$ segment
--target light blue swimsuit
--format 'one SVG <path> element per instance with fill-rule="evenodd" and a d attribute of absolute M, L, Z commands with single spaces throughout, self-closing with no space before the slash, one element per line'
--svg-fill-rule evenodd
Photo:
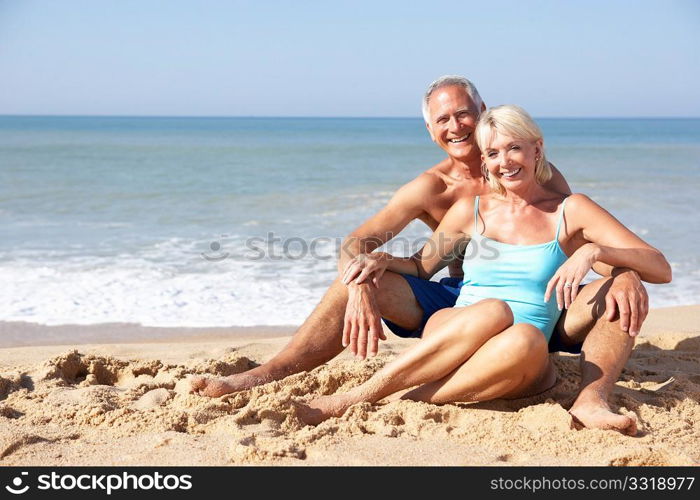
<path fill-rule="evenodd" d="M 562 203 L 554 240 L 546 243 L 534 245 L 517 245 L 502 243 L 478 234 L 477 229 L 479 197 L 475 199 L 473 236 L 467 247 L 463 266 L 465 279 L 455 306 L 468 306 L 488 297 L 502 300 L 510 306 L 514 317 L 514 323 L 528 323 L 540 329 L 548 341 L 561 314 L 558 310 L 555 293 L 546 304 L 543 296 L 548 283 L 558 269 L 567 259 L 558 242 L 566 200 Z"/>

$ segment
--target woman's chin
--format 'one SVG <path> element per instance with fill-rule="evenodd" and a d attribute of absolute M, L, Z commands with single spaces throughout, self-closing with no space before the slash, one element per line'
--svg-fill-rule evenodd
<path fill-rule="evenodd" d="M 503 186 L 507 188 L 512 187 L 520 186 L 524 184 L 526 180 L 521 178 L 517 176 L 514 178 L 505 178 L 501 177 L 500 181 Z"/>
<path fill-rule="evenodd" d="M 505 179 L 501 178 L 500 181 L 502 186 L 508 191 L 518 192 L 529 189 L 533 183 L 535 183 L 534 179 L 521 178 L 509 179 Z"/>

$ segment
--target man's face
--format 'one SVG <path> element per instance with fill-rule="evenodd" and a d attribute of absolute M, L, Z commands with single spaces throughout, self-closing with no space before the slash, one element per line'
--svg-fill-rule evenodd
<path fill-rule="evenodd" d="M 439 146 L 450 156 L 462 160 L 477 159 L 481 156 L 474 139 L 474 132 L 480 111 L 463 88 L 459 86 L 445 86 L 435 91 L 429 99 L 428 106 L 430 121 L 428 129 L 432 139 Z"/>

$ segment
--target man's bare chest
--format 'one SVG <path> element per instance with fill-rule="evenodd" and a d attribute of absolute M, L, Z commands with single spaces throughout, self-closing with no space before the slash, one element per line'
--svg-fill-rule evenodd
<path fill-rule="evenodd" d="M 435 197 L 430 200 L 426 200 L 425 207 L 419 218 L 434 231 L 442 220 L 447 212 L 455 202 L 464 197 L 469 196 L 474 196 L 486 194 L 489 189 L 485 186 L 480 184 L 476 185 L 456 186 Z"/>

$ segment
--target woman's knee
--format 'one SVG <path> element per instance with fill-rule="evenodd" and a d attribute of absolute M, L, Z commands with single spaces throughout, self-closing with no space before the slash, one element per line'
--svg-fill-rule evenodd
<path fill-rule="evenodd" d="M 548 355 L 548 345 L 545 337 L 542 331 L 532 325 L 525 323 L 520 323 L 512 326 L 498 336 L 494 339 L 501 344 L 503 351 L 513 362 L 530 361 Z"/>
<path fill-rule="evenodd" d="M 513 315 L 511 309 L 504 301 L 496 299 L 483 299 L 476 303 L 466 307 L 462 307 L 450 308 L 455 314 L 446 315 L 447 320 L 443 324 L 458 334 L 463 334 L 466 327 L 484 332 L 489 331 L 494 335 L 501 332 L 513 324 Z"/>
<path fill-rule="evenodd" d="M 509 305 L 504 301 L 497 299 L 484 299 L 477 303 L 483 311 L 481 311 L 489 320 L 494 322 L 505 328 L 513 324 L 514 319 L 512 311 Z"/>

